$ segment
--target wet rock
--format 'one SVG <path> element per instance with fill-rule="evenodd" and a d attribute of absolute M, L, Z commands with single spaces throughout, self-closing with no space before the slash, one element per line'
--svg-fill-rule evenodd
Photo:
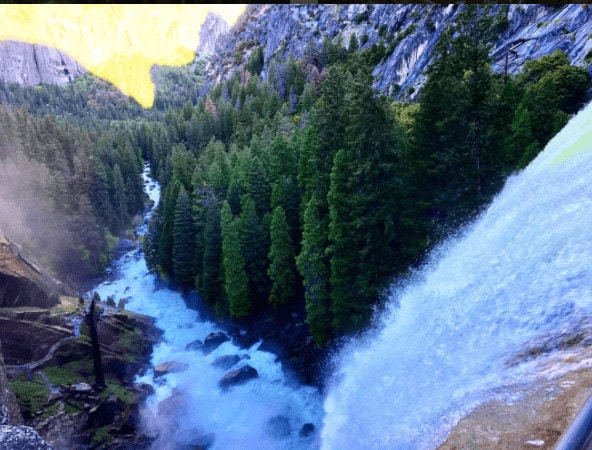
<path fill-rule="evenodd" d="M 58 303 L 58 290 L 55 280 L 36 264 L 24 256 L 20 247 L 7 239 L 4 235 L 0 234 L 0 287 L 0 307 L 25 307 L 50 308 Z"/>
<path fill-rule="evenodd" d="M 187 344 L 185 349 L 188 351 L 193 350 L 198 350 L 202 348 L 203 346 L 203 342 L 199 339 Z"/>
<path fill-rule="evenodd" d="M 115 248 L 115 252 L 118 253 L 125 253 L 125 252 L 133 250 L 135 247 L 135 243 L 132 241 L 128 239 L 120 238 Z"/>
<path fill-rule="evenodd" d="M 215 434 L 213 433 L 201 434 L 196 431 L 196 436 L 190 442 L 186 444 L 184 443 L 176 446 L 177 449 L 182 450 L 205 450 L 209 449 L 213 446 L 215 439 Z"/>
<path fill-rule="evenodd" d="M 250 380 L 258 377 L 258 373 L 256 369 L 249 365 L 245 365 L 238 369 L 226 373 L 219 383 L 221 388 L 226 389 L 237 385 L 242 384 Z"/>
<path fill-rule="evenodd" d="M 315 427 L 314 424 L 310 423 L 305 423 L 301 428 L 299 432 L 299 436 L 302 437 L 308 437 L 315 431 Z"/>
<path fill-rule="evenodd" d="M 121 409 L 115 397 L 111 397 L 95 407 L 90 409 L 87 424 L 88 427 L 92 427 L 99 428 L 116 422 L 116 416 L 120 415 Z"/>
<path fill-rule="evenodd" d="M 229 341 L 229 337 L 225 334 L 221 332 L 213 332 L 208 335 L 205 339 L 203 344 L 202 349 L 206 354 L 210 353 L 218 347 L 224 342 Z"/>
<path fill-rule="evenodd" d="M 275 439 L 283 439 L 289 436 L 291 432 L 291 427 L 288 418 L 282 415 L 278 415 L 269 419 L 266 425 L 265 430 L 267 434 Z"/>
<path fill-rule="evenodd" d="M 75 393 L 89 393 L 93 391 L 93 389 L 91 385 L 86 383 L 81 382 L 70 386 L 69 390 L 74 392 Z"/>
<path fill-rule="evenodd" d="M 158 405 L 158 415 L 165 417 L 174 417 L 183 406 L 184 404 L 184 400 L 183 396 L 179 391 L 175 391 L 171 396 L 162 401 Z"/>
<path fill-rule="evenodd" d="M 218 357 L 212 364 L 213 366 L 221 368 L 227 370 L 229 369 L 239 362 L 241 358 L 237 355 L 225 355 Z"/>
<path fill-rule="evenodd" d="M 258 337 L 254 334 L 250 333 L 246 330 L 240 329 L 241 330 L 236 329 L 231 332 L 233 343 L 243 349 L 247 349 L 259 341 Z"/>
<path fill-rule="evenodd" d="M 2 425 L 0 427 L 0 449 L 36 450 L 53 450 L 53 447 L 46 443 L 37 433 L 33 428 L 20 425 L 18 426 Z"/>
<path fill-rule="evenodd" d="M 169 373 L 177 373 L 182 372 L 188 369 L 189 365 L 185 363 L 177 361 L 168 361 L 157 365 L 154 369 L 154 380 L 161 376 L 165 375 Z"/>

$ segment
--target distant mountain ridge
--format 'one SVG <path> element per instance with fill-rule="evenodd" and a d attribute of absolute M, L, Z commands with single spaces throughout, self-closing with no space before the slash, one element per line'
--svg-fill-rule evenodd
<path fill-rule="evenodd" d="M 245 65 L 254 49 L 259 46 L 263 47 L 264 65 L 261 74 L 266 79 L 269 64 L 273 59 L 280 63 L 291 54 L 297 57 L 302 56 L 307 45 L 321 46 L 324 36 L 334 40 L 341 39 L 346 46 L 352 34 L 356 35 L 363 50 L 383 41 L 388 53 L 374 69 L 375 89 L 399 98 L 413 97 L 425 80 L 424 72 L 433 60 L 433 50 L 443 31 L 457 20 L 458 16 L 466 5 L 375 4 L 319 5 L 250 4 L 232 29 L 218 14 L 210 13 L 200 30 L 200 44 L 197 52 L 203 56 L 211 55 L 206 72 L 211 83 L 223 81 Z M 494 44 L 491 54 L 494 71 L 517 73 L 528 59 L 536 59 L 560 49 L 566 52 L 572 64 L 588 65 L 592 57 L 592 8 L 588 5 L 571 4 L 559 5 L 515 4 L 509 5 L 480 5 L 483 13 L 495 17 L 494 26 L 499 29 L 499 38 Z M 0 43 L 0 80 L 34 86 L 42 82 L 64 85 L 87 71 L 63 52 L 38 45 L 7 41 Z"/>

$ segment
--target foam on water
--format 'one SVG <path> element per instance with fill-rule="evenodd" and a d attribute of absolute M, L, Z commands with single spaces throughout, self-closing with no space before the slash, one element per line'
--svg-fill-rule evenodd
<path fill-rule="evenodd" d="M 197 311 L 188 309 L 183 298 L 178 292 L 165 288 L 159 288 L 155 275 L 148 273 L 142 252 L 139 247 L 120 258 L 115 264 L 112 278 L 93 289 L 103 297 L 127 298 L 126 309 L 156 318 L 156 325 L 164 331 L 164 342 L 155 346 L 152 358 L 153 366 L 172 360 L 187 363 L 190 369 L 180 373 L 170 373 L 154 381 L 152 369 L 136 381 L 151 384 L 156 392 L 148 398 L 143 413 L 147 432 L 159 435 L 154 447 L 160 450 L 178 448 L 182 445 L 193 445 L 213 442 L 212 449 L 297 449 L 318 448 L 319 431 L 307 437 L 299 437 L 299 431 L 304 424 L 312 423 L 318 431 L 322 420 L 322 400 L 316 388 L 298 385 L 290 380 L 273 354 L 258 350 L 259 342 L 248 349 L 241 349 L 228 341 L 206 356 L 200 350 L 185 351 L 186 345 L 198 339 L 203 340 L 210 332 L 221 331 L 215 323 L 203 320 Z M 237 368 L 247 363 L 258 371 L 259 377 L 223 392 L 217 384 L 227 371 L 210 365 L 218 356 L 235 354 L 243 359 L 232 368 Z M 279 415 L 285 417 L 289 424 L 289 436 L 277 438 L 269 428 L 269 420 Z M 145 188 L 156 205 L 160 193 L 158 184 L 148 176 L 148 167 L 144 172 Z M 145 223 L 137 229 L 139 234 L 147 232 Z M 166 399 L 172 407 L 161 404 Z"/>

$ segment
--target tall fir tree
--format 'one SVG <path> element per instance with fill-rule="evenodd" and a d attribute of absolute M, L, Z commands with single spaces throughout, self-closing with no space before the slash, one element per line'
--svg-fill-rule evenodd
<path fill-rule="evenodd" d="M 284 209 L 280 206 L 275 208 L 272 216 L 270 232 L 271 238 L 271 246 L 269 254 L 269 258 L 270 262 L 268 270 L 269 277 L 273 283 L 269 298 L 269 302 L 273 304 L 286 304 L 288 300 L 294 296 L 295 286 L 295 256 Z"/>
<path fill-rule="evenodd" d="M 191 204 L 189 196 L 183 187 L 181 187 L 177 199 L 174 218 L 173 239 L 173 271 L 175 279 L 178 283 L 185 284 L 193 283 L 195 274 L 195 247 L 196 241 L 195 234 L 195 227 L 193 222 Z"/>
<path fill-rule="evenodd" d="M 221 212 L 222 251 L 224 272 L 224 287 L 229 306 L 229 310 L 231 317 L 236 318 L 246 317 L 250 313 L 252 306 L 249 296 L 248 283 L 248 277 L 246 271 L 244 258 L 242 253 L 241 236 L 240 230 L 241 226 L 240 219 L 233 217 L 228 202 L 224 201 Z"/>

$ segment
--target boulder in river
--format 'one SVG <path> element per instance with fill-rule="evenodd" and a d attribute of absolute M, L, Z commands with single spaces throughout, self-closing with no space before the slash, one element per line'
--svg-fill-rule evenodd
<path fill-rule="evenodd" d="M 265 430 L 267 434 L 277 440 L 285 438 L 289 436 L 291 432 L 291 428 L 290 423 L 288 418 L 282 415 L 276 415 L 268 420 Z"/>
<path fill-rule="evenodd" d="M 310 423 L 305 423 L 301 428 L 299 434 L 300 437 L 307 437 L 311 435 L 315 430 L 315 428 L 314 424 Z"/>
<path fill-rule="evenodd" d="M 207 355 L 217 348 L 223 343 L 230 340 L 228 336 L 221 332 L 213 332 L 208 335 L 205 339 L 203 344 L 202 349 Z"/>
<path fill-rule="evenodd" d="M 185 349 L 188 351 L 194 350 L 198 350 L 202 348 L 203 346 L 203 342 L 200 340 L 198 339 L 194 341 L 188 344 L 187 344 Z"/>
<path fill-rule="evenodd" d="M 256 369 L 249 365 L 245 365 L 235 370 L 226 373 L 219 383 L 220 387 L 227 389 L 233 386 L 237 385 L 242 384 L 251 379 L 258 377 L 258 373 Z"/>
<path fill-rule="evenodd" d="M 182 372 L 188 369 L 189 365 L 185 363 L 177 361 L 168 361 L 157 365 L 154 369 L 154 379 L 169 373 L 175 373 Z"/>
<path fill-rule="evenodd" d="M 236 364 L 241 360 L 240 356 L 236 355 L 224 355 L 219 357 L 214 361 L 212 363 L 213 366 L 221 368 L 225 370 L 227 370 L 234 366 Z"/>

